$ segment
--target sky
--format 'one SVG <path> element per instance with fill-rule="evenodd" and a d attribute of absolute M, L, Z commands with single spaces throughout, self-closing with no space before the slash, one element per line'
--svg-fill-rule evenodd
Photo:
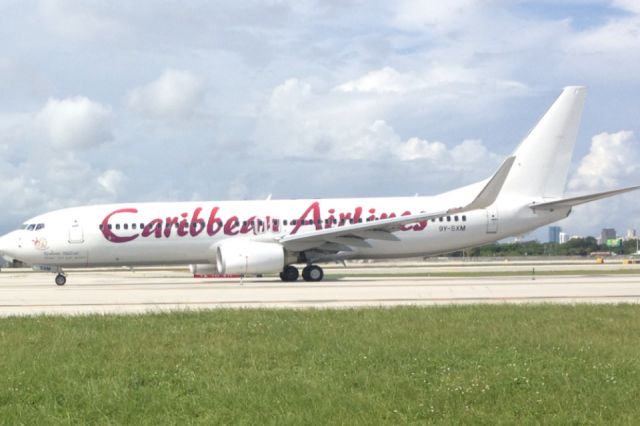
<path fill-rule="evenodd" d="M 337 0 L 193 1 L 0 1 L 0 234 L 13 229 L 30 217 L 53 209 L 86 204 L 143 201 L 216 200 L 266 198 L 301 198 L 432 195 L 486 178 L 511 153 L 566 85 L 587 85 L 589 93 L 567 186 L 569 195 L 640 184 L 640 0 L 450 0 L 446 2 Z M 581 207 L 559 224 L 569 235 L 597 235 L 602 227 L 615 227 L 619 234 L 640 226 L 640 210 L 635 193 Z"/>

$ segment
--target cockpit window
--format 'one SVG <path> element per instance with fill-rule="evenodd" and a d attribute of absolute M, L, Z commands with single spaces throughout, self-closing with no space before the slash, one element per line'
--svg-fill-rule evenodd
<path fill-rule="evenodd" d="M 22 230 L 27 229 L 28 225 L 29 224 L 24 224 L 19 228 Z"/>
<path fill-rule="evenodd" d="M 46 225 L 42 223 L 40 223 L 38 224 L 37 225 L 35 229 L 37 230 L 40 230 L 44 228 L 45 226 Z"/>
<path fill-rule="evenodd" d="M 27 230 L 32 231 L 34 230 L 36 225 L 34 224 L 29 224 L 27 228 Z"/>

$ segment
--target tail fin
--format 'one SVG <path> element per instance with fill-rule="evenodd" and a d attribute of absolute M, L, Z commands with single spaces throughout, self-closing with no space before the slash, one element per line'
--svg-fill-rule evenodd
<path fill-rule="evenodd" d="M 538 198 L 557 198 L 562 197 L 580 122 L 582 112 L 587 91 L 585 87 L 571 86 L 565 88 L 561 94 L 538 123 L 515 151 L 515 162 L 504 185 L 504 193 L 515 193 Z"/>

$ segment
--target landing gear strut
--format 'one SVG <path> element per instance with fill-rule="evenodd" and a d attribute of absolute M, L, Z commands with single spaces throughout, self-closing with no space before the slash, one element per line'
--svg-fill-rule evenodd
<path fill-rule="evenodd" d="M 57 286 L 64 286 L 66 282 L 66 277 L 64 274 L 60 273 L 55 277 L 55 282 Z"/>

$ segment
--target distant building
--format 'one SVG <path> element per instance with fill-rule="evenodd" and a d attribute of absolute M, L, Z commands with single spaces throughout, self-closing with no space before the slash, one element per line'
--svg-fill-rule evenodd
<path fill-rule="evenodd" d="M 562 244 L 566 243 L 569 240 L 568 235 L 568 234 L 564 232 L 560 232 L 559 235 L 559 243 Z"/>
<path fill-rule="evenodd" d="M 627 232 L 626 238 L 630 240 L 633 239 L 637 239 L 637 234 L 635 229 L 628 229 Z"/>
<path fill-rule="evenodd" d="M 552 226 L 548 227 L 549 236 L 548 241 L 550 243 L 556 243 L 556 244 L 560 242 L 560 234 L 562 230 L 562 228 L 558 226 Z"/>
<path fill-rule="evenodd" d="M 617 238 L 617 235 L 615 229 L 611 228 L 605 228 L 601 230 L 600 239 L 600 244 L 606 244 L 608 240 L 613 240 Z"/>

